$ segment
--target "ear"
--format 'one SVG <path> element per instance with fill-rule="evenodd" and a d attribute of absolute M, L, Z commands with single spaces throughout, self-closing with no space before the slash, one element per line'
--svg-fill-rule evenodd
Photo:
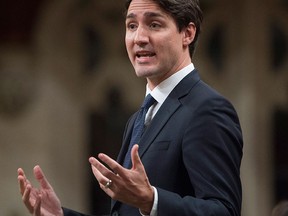
<path fill-rule="evenodd" d="M 187 27 L 186 26 L 183 30 L 183 46 L 189 46 L 193 41 L 195 37 L 196 31 L 197 30 L 195 24 L 192 22 L 190 22 Z"/>

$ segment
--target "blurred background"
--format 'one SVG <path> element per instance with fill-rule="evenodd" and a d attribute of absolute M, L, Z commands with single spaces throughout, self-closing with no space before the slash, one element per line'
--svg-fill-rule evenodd
<path fill-rule="evenodd" d="M 122 134 L 128 116 L 137 109 L 144 96 L 145 80 L 138 79 L 135 75 L 126 53 L 124 42 L 123 0 L 31 0 L 27 1 L 1 0 L 0 5 L 0 186 L 0 216 L 29 216 L 22 203 L 17 182 L 17 167 L 23 167 L 29 179 L 33 178 L 33 168 L 37 163 L 41 166 L 65 207 L 88 213 L 104 213 L 110 206 L 105 204 L 108 199 L 99 189 L 96 181 L 91 174 L 88 157 L 103 151 L 115 158 L 120 147 Z M 204 80 L 232 101 L 238 112 L 242 125 L 245 144 L 241 173 L 243 185 L 243 216 L 269 216 L 274 205 L 281 200 L 288 199 L 288 32 L 288 0 L 200 0 L 204 11 L 203 31 L 193 61 Z"/>

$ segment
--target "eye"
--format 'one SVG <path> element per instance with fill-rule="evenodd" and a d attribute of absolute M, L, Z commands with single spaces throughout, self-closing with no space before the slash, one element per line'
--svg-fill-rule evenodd
<path fill-rule="evenodd" d="M 152 24 L 151 22 L 150 28 L 153 29 L 157 30 L 157 29 L 161 28 L 161 25 L 159 23 L 153 22 Z"/>
<path fill-rule="evenodd" d="M 132 31 L 136 30 L 137 29 L 137 25 L 134 23 L 130 23 L 128 24 L 127 25 L 127 29 L 131 30 Z"/>

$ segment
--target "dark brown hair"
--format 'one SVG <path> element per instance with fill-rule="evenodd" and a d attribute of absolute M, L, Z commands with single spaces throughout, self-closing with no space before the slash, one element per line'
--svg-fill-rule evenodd
<path fill-rule="evenodd" d="M 180 32 L 186 27 L 188 26 L 190 22 L 193 22 L 196 27 L 196 32 L 194 40 L 189 46 L 190 55 L 192 56 L 195 50 L 199 34 L 200 34 L 201 29 L 201 25 L 203 18 L 203 14 L 201 9 L 200 6 L 199 0 L 150 0 L 153 1 L 157 4 L 165 11 L 172 16 L 176 23 L 179 31 Z M 126 10 L 126 14 L 130 4 L 133 0 L 126 0 L 126 5 L 125 3 Z"/>

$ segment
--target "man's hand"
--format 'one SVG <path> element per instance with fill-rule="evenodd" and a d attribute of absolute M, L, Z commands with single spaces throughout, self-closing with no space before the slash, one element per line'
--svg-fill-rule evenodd
<path fill-rule="evenodd" d="M 101 189 L 105 191 L 112 199 L 128 204 L 140 209 L 142 213 L 149 214 L 152 208 L 154 199 L 154 192 L 153 188 L 150 184 L 143 165 L 138 154 L 139 145 L 134 145 L 131 151 L 132 169 L 127 169 L 123 167 L 114 160 L 108 156 L 101 153 L 98 155 L 99 159 L 109 166 L 110 170 L 106 167 L 99 161 L 93 157 L 89 158 L 94 175 L 99 183 Z M 111 180 L 110 185 L 108 182 Z"/>
<path fill-rule="evenodd" d="M 24 172 L 22 168 L 18 168 L 18 180 L 20 188 L 20 194 L 21 192 L 23 202 L 30 213 L 34 216 L 63 216 L 63 212 L 61 207 L 61 203 L 53 189 L 45 177 L 44 174 L 39 166 L 34 166 L 34 175 L 41 187 L 38 189 L 32 186 L 28 179 L 26 177 Z"/>

